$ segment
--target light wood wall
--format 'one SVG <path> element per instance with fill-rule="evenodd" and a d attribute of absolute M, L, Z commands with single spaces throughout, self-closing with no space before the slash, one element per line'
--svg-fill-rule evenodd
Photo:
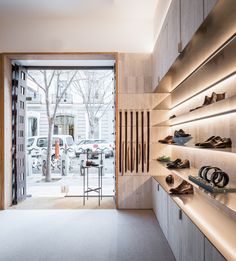
<path fill-rule="evenodd" d="M 168 112 L 164 111 L 152 111 L 152 109 L 164 99 L 168 95 L 164 93 L 152 93 L 152 54 L 119 54 L 118 61 L 118 110 L 123 112 L 123 117 L 122 132 L 124 137 L 124 112 L 128 111 L 128 143 L 130 140 L 130 119 L 129 121 L 130 111 L 134 112 L 139 111 L 150 112 L 150 171 L 146 172 L 146 164 L 145 169 L 143 173 L 140 165 L 137 173 L 128 171 L 125 173 L 118 173 L 118 195 L 118 208 L 123 209 L 152 209 L 151 180 L 151 176 L 161 174 L 157 169 L 156 158 L 161 153 L 169 149 L 158 144 L 157 140 L 166 134 L 166 128 L 161 128 L 153 127 L 157 121 L 161 121 L 166 119 Z M 119 158 L 115 164 L 119 165 Z M 145 119 L 144 126 L 148 125 L 147 124 Z M 134 128 L 135 126 L 135 114 L 134 117 Z M 146 127 L 144 134 L 146 138 Z M 134 139 L 136 138 L 134 129 Z M 117 138 L 117 144 L 119 144 L 119 140 Z M 139 135 L 142 133 L 139 129 Z M 141 124 L 140 119 L 138 124 Z M 142 139 L 139 136 L 139 141 Z"/>

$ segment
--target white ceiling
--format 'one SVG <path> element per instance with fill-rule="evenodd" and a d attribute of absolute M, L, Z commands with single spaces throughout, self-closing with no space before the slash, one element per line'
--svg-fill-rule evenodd
<path fill-rule="evenodd" d="M 45 16 L 56 17 L 102 17 L 100 18 L 109 17 L 117 17 L 131 19 L 133 18 L 138 19 L 152 19 L 154 15 L 155 9 L 159 0 L 42 0 L 38 1 L 34 0 L 0 0 L 0 16 L 10 15 L 19 16 L 28 16 L 41 17 Z"/>

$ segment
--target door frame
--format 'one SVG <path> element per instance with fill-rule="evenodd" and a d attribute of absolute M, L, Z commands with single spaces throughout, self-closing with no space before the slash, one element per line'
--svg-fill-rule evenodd
<path fill-rule="evenodd" d="M 116 145 L 115 162 L 118 163 L 118 113 L 118 66 L 119 54 L 116 52 L 83 52 L 61 53 L 37 53 L 33 52 L 31 53 L 4 53 L 0 54 L 0 210 L 6 209 L 12 205 L 12 130 L 12 91 L 12 61 L 15 60 L 111 60 L 111 59 L 115 60 L 115 76 L 116 80 L 115 105 L 115 133 Z M 118 164 L 115 164 L 115 171 L 116 209 L 119 206 L 118 201 Z"/>

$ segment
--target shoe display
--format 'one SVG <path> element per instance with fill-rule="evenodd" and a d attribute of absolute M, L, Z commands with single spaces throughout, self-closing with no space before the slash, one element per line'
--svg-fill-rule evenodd
<path fill-rule="evenodd" d="M 169 192 L 172 194 L 193 194 L 194 190 L 193 191 L 193 186 L 189 183 L 187 181 L 183 180 L 181 184 L 175 188 L 171 188 Z"/>
<path fill-rule="evenodd" d="M 214 136 L 212 136 L 205 141 L 203 141 L 205 142 L 203 143 L 208 142 L 214 138 L 216 137 Z M 195 146 L 200 146 L 201 143 L 196 143 Z"/>
<path fill-rule="evenodd" d="M 166 144 L 172 144 L 173 142 L 173 136 L 170 135 L 168 136 L 163 139 L 158 141 L 158 142 Z"/>
<path fill-rule="evenodd" d="M 205 97 L 204 101 L 202 105 L 197 107 L 193 109 L 190 109 L 190 112 L 203 107 L 214 103 L 222 100 L 225 99 L 225 93 L 221 93 L 217 94 L 218 93 L 213 92 L 211 96 L 212 97 L 206 96 Z"/>
<path fill-rule="evenodd" d="M 190 141 L 192 138 L 190 134 L 186 133 L 181 129 L 180 130 L 176 130 L 174 133 L 174 136 L 173 141 L 178 145 L 183 145 Z"/>
<path fill-rule="evenodd" d="M 186 137 L 191 136 L 191 135 L 184 132 L 184 130 L 180 129 L 181 130 L 176 131 L 178 130 L 175 130 L 174 135 L 175 138 L 182 137 Z"/>
<path fill-rule="evenodd" d="M 181 169 L 190 168 L 190 164 L 189 160 L 186 160 L 188 159 L 182 161 L 181 159 L 176 159 L 176 160 L 170 163 L 168 163 L 166 167 L 169 169 Z"/>
<path fill-rule="evenodd" d="M 167 176 L 166 179 L 165 179 L 168 184 L 170 184 L 174 183 L 174 179 L 172 175 L 171 174 Z"/>
<path fill-rule="evenodd" d="M 93 161 L 86 161 L 86 166 L 89 167 L 91 166 L 96 167 L 100 165 L 98 164 Z"/>
<path fill-rule="evenodd" d="M 175 165 L 180 163 L 181 161 L 181 159 L 177 158 L 176 160 L 169 163 L 167 163 L 167 167 L 170 165 Z"/>
<path fill-rule="evenodd" d="M 222 138 L 219 136 L 211 136 L 210 138 L 205 141 L 201 143 L 196 143 L 195 146 L 198 146 L 202 148 L 228 148 L 232 147 L 232 142 L 230 138 Z"/>
<path fill-rule="evenodd" d="M 171 119 L 172 119 L 176 117 L 176 115 L 173 115 L 168 118 Z"/>
<path fill-rule="evenodd" d="M 164 162 L 170 162 L 171 160 L 169 156 L 162 156 L 158 158 L 157 157 L 157 161 Z"/>

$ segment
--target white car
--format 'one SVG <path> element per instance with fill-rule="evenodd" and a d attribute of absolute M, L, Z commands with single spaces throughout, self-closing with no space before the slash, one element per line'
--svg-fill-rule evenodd
<path fill-rule="evenodd" d="M 77 148 L 77 146 L 74 141 L 72 136 L 68 135 L 53 135 L 52 140 L 52 157 L 55 156 L 55 144 L 56 140 L 59 140 L 60 152 L 60 154 L 64 152 L 66 148 L 67 150 L 68 148 L 68 154 L 71 158 L 76 156 Z M 47 136 L 32 136 L 34 137 L 29 137 L 27 140 L 27 149 L 29 153 L 30 153 L 32 157 L 37 157 L 38 155 L 42 155 L 42 153 L 46 150 L 47 146 L 48 139 Z"/>
<path fill-rule="evenodd" d="M 90 152 L 88 156 L 92 158 L 97 157 L 98 153 L 100 150 L 104 150 L 105 157 L 108 158 L 114 155 L 112 143 L 108 143 L 106 140 L 98 139 L 84 139 L 82 140 L 81 140 L 77 146 L 78 146 L 78 150 L 79 150 L 81 154 L 82 152 L 87 150 Z"/>

